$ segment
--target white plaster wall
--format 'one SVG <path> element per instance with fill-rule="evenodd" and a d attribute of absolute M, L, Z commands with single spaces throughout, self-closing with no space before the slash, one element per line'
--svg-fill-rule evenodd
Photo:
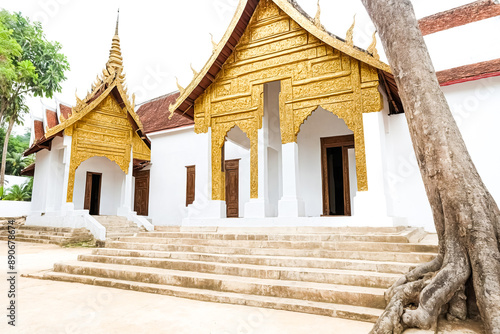
<path fill-rule="evenodd" d="M 467 148 L 483 181 L 497 202 L 500 203 L 500 178 L 498 174 L 500 170 L 500 156 L 498 148 L 500 141 L 500 132 L 498 129 L 500 122 L 500 77 L 488 78 L 470 82 L 448 86 L 442 88 L 457 123 L 467 146 Z"/>
<path fill-rule="evenodd" d="M 321 166 L 321 147 L 320 138 L 353 134 L 353 132 L 346 126 L 345 122 L 330 112 L 318 106 L 318 109 L 311 114 L 301 126 L 297 139 L 299 155 L 300 193 L 305 203 L 305 212 L 307 217 L 317 217 L 323 214 Z M 356 193 L 351 191 L 351 203 Z M 356 163 L 349 161 L 350 168 Z M 350 169 L 350 174 L 355 173 L 355 169 Z M 350 180 L 354 180 L 351 176 Z"/>
<path fill-rule="evenodd" d="M 50 185 L 47 190 L 47 194 L 46 211 L 59 211 L 62 203 L 62 195 L 64 179 L 64 168 L 63 159 L 64 155 L 63 138 L 61 137 L 57 137 L 52 140 L 50 155 L 50 162 L 49 173 Z"/>
<path fill-rule="evenodd" d="M 46 196 L 47 190 L 47 186 L 50 164 L 50 152 L 47 150 L 42 150 L 36 153 L 36 166 L 34 176 L 34 180 L 32 194 L 32 211 L 45 211 Z"/>
<path fill-rule="evenodd" d="M 500 54 L 500 24 L 500 18 L 499 16 L 471 23 L 450 29 L 424 36 L 425 41 L 435 68 L 438 71 L 498 58 Z"/>
<path fill-rule="evenodd" d="M 117 164 L 104 157 L 93 157 L 80 164 L 75 173 L 75 183 L 73 197 L 73 201 L 75 210 L 82 210 L 84 205 L 84 201 L 86 181 L 86 176 L 87 172 L 102 173 L 101 184 L 100 207 L 100 215 L 116 215 L 120 204 L 122 185 L 124 181 L 125 174 Z"/>
<path fill-rule="evenodd" d="M 48 212 L 59 211 L 63 202 L 64 174 L 65 163 L 63 165 L 64 149 L 62 137 L 55 137 L 52 142 L 51 146 L 51 150 L 44 149 L 36 153 L 36 164 L 34 176 L 34 181 L 32 195 L 32 210 L 39 212 Z"/>
<path fill-rule="evenodd" d="M 496 153 L 496 143 L 500 143 L 500 132 L 497 128 L 500 123 L 500 77 L 496 77 L 443 87 L 443 91 L 464 139 L 470 154 L 485 184 L 495 199 L 500 202 L 500 179 L 497 174 L 500 169 L 500 155 Z M 389 185 L 389 190 L 393 203 L 393 216 L 408 217 L 408 224 L 414 226 L 421 226 L 430 232 L 435 230 L 433 219 L 412 146 L 405 115 L 387 116 L 388 123 L 387 146 L 389 154 L 387 178 Z"/>
<path fill-rule="evenodd" d="M 151 155 L 152 163 L 150 171 L 150 179 L 149 215 L 154 225 L 181 225 L 182 219 L 187 216 L 186 197 L 186 179 L 187 175 L 186 166 L 196 165 L 195 187 L 196 188 L 195 199 L 207 203 L 201 198 L 209 199 L 211 194 L 208 189 L 207 182 L 203 182 L 203 174 L 207 173 L 207 162 L 203 158 L 207 153 L 206 136 L 202 134 L 198 135 L 194 133 L 193 126 L 179 130 L 150 135 L 151 143 Z"/>
<path fill-rule="evenodd" d="M 31 212 L 31 202 L 23 201 L 10 201 L 2 200 L 0 203 L 0 217 L 4 218 L 8 218 L 26 216 Z"/>
<path fill-rule="evenodd" d="M 389 197 L 392 203 L 392 215 L 398 217 L 407 217 L 408 225 L 424 227 L 428 231 L 435 231 L 429 203 L 426 196 L 425 190 L 412 146 L 407 124 L 406 119 L 404 114 L 392 115 L 388 117 L 389 131 L 387 135 L 387 145 L 388 159 L 386 176 L 388 183 L 388 191 Z"/>

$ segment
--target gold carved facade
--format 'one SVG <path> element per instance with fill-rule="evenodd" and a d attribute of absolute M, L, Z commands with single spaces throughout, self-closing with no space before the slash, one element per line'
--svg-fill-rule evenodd
<path fill-rule="evenodd" d="M 72 136 L 71 155 L 67 196 L 67 202 L 73 202 L 74 183 L 76 170 L 82 162 L 92 157 L 98 156 L 107 158 L 111 161 L 115 162 L 126 175 L 129 171 L 131 152 L 134 159 L 146 160 L 150 160 L 150 149 L 143 141 L 133 129 L 128 118 L 126 107 L 122 109 L 111 95 L 108 95 L 92 110 L 65 130 L 65 135 Z"/>
<path fill-rule="evenodd" d="M 212 142 L 212 200 L 225 200 L 224 173 L 221 167 L 221 150 L 226 134 L 232 127 L 237 126 L 246 133 L 251 142 L 251 198 L 258 197 L 258 148 L 257 131 L 262 127 L 263 107 L 263 85 L 268 82 L 281 81 L 280 106 L 280 123 L 282 143 L 296 142 L 300 127 L 311 113 L 320 106 L 343 119 L 350 130 L 354 132 L 358 190 L 364 191 L 368 190 L 362 113 L 375 112 L 382 110 L 382 99 L 378 89 L 378 76 L 377 69 L 343 53 L 321 41 L 302 27 L 286 14 L 272 0 L 261 0 L 241 39 L 213 82 L 194 103 L 195 131 L 198 133 L 207 132 L 211 126 Z"/>

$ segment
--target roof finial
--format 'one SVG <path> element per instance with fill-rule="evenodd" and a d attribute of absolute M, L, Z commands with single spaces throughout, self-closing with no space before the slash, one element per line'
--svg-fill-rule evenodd
<path fill-rule="evenodd" d="M 317 3 L 317 11 L 314 20 L 314 24 L 319 28 L 321 28 L 320 16 L 321 16 L 320 0 L 318 0 Z"/>
<path fill-rule="evenodd" d="M 351 26 L 348 30 L 346 34 L 346 42 L 349 46 L 353 46 L 354 45 L 353 40 L 353 34 L 355 26 L 355 21 L 356 13 L 353 18 L 353 22 Z"/>
<path fill-rule="evenodd" d="M 185 90 L 179 83 L 177 76 L 176 78 L 175 76 L 176 80 L 176 84 L 181 95 L 182 93 L 183 95 L 183 93 Z"/>
<path fill-rule="evenodd" d="M 376 35 L 377 31 L 375 30 L 372 37 L 372 41 L 367 50 L 367 52 L 371 54 L 376 60 L 380 60 L 380 57 L 377 51 L 376 46 L 377 41 L 376 39 Z"/>
<path fill-rule="evenodd" d="M 120 45 L 120 39 L 118 35 L 119 13 L 119 9 L 118 12 L 117 19 L 116 23 L 115 34 L 112 39 L 112 43 L 111 48 L 109 53 L 109 57 L 108 61 L 106 65 L 106 69 L 103 73 L 105 77 L 112 75 L 116 72 L 120 72 L 119 75 L 120 79 L 124 80 L 124 76 L 121 72 L 123 71 L 123 62 Z"/>
<path fill-rule="evenodd" d="M 217 49 L 218 45 L 214 40 L 213 34 L 211 33 L 209 33 L 211 37 L 212 49 L 212 50 L 214 53 Z"/>
<path fill-rule="evenodd" d="M 118 35 L 119 17 L 119 10 L 118 8 L 117 18 L 115 31 L 115 35 Z"/>
<path fill-rule="evenodd" d="M 190 66 L 194 76 L 195 78 L 197 76 L 199 72 L 196 71 L 193 67 L 192 63 L 191 62 Z"/>

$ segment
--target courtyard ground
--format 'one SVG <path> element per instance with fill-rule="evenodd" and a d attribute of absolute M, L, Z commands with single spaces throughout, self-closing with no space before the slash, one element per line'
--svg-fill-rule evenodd
<path fill-rule="evenodd" d="M 34 279 L 18 276 L 16 314 L 17 312 L 16 327 L 7 325 L 8 286 L 7 277 L 7 242 L 0 241 L 0 266 L 4 269 L 0 276 L 0 308 L 4 314 L 0 318 L 0 333 L 59 334 L 104 333 L 158 333 L 181 334 L 295 334 L 310 333 L 321 334 L 368 333 L 373 324 L 369 323 L 291 312 L 235 305 L 212 303 L 166 296 L 87 285 Z M 90 248 L 63 248 L 54 245 L 34 244 L 17 242 L 18 273 L 25 274 L 51 269 L 54 263 L 69 260 L 76 260 L 77 255 L 92 252 Z M 438 333 L 480 333 L 474 329 L 474 325 L 458 330 L 452 325 L 443 323 Z M 425 331 L 409 330 L 405 334 L 426 333 L 435 333 L 435 331 Z"/>

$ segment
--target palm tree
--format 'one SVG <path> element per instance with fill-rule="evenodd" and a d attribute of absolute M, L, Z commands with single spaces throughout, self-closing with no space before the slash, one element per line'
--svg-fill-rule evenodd
<path fill-rule="evenodd" d="M 31 199 L 31 195 L 27 188 L 27 184 L 22 185 L 24 186 L 15 185 L 10 188 L 7 190 L 8 194 L 2 199 L 4 200 L 17 201 L 28 201 Z"/>
<path fill-rule="evenodd" d="M 7 154 L 6 163 L 11 175 L 14 175 L 19 176 L 21 172 L 27 165 L 28 159 L 24 157 L 23 158 L 23 153 L 9 152 Z"/>

